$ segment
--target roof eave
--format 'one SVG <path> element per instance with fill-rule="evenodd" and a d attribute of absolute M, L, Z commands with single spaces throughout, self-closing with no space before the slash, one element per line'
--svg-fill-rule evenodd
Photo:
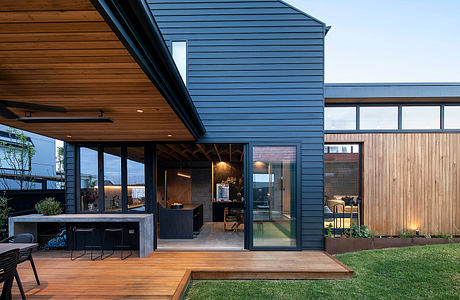
<path fill-rule="evenodd" d="M 196 140 L 205 134 L 205 128 L 194 105 L 189 93 L 185 86 L 172 58 L 168 48 L 154 19 L 144 1 L 140 0 L 121 1 L 113 0 L 91 0 L 92 3 L 143 70 L 171 107 L 191 133 Z"/>

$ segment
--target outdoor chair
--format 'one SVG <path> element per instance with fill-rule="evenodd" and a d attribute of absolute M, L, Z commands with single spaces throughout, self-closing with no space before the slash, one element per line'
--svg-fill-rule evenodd
<path fill-rule="evenodd" d="M 0 297 L 1 300 L 11 300 L 12 298 L 11 292 L 13 279 L 17 273 L 16 267 L 17 268 L 19 253 L 19 249 L 14 249 L 1 254 L 0 255 L 0 283 L 4 283 L 3 286 L 2 293 Z"/>
<path fill-rule="evenodd" d="M 20 264 L 26 261 L 29 261 L 32 267 L 37 284 L 40 285 L 40 283 L 37 271 L 34 262 L 32 255 L 32 248 L 27 249 L 19 251 L 18 264 Z M 33 243 L 35 239 L 33 234 L 29 233 L 24 233 L 9 237 L 1 241 L 1 243 Z M 25 295 L 22 286 L 18 273 L 17 272 L 15 276 L 20 291 L 23 299 L 25 299 Z"/>
<path fill-rule="evenodd" d="M 130 254 L 124 258 L 123 253 L 123 249 L 129 248 L 132 246 L 125 244 L 124 230 L 125 231 L 123 227 L 118 227 L 116 228 L 105 228 L 102 242 L 101 259 L 107 258 L 113 255 L 115 251 L 115 247 L 121 250 L 120 256 L 121 260 L 123 260 L 129 257 L 133 254 L 132 250 L 130 248 Z M 105 257 L 104 256 L 104 249 L 105 243 L 107 239 L 107 235 L 119 235 L 120 241 L 120 242 L 117 246 L 112 240 L 111 243 L 112 243 L 111 247 L 112 253 Z"/>
<path fill-rule="evenodd" d="M 93 250 L 96 249 L 101 249 L 99 245 L 88 245 L 87 241 L 89 237 L 93 242 L 96 237 L 96 228 L 79 228 L 75 227 L 72 229 L 73 235 L 73 244 L 71 250 L 71 258 L 70 256 L 71 261 L 75 260 L 86 255 L 87 250 L 90 250 L 91 256 L 91 260 L 96 260 L 99 256 L 93 259 Z M 84 252 L 81 255 L 74 257 L 73 254 L 77 249 L 77 234 L 83 236 L 83 248 Z M 102 251 L 101 254 L 102 255 Z M 102 260 L 102 256 L 101 257 Z"/>

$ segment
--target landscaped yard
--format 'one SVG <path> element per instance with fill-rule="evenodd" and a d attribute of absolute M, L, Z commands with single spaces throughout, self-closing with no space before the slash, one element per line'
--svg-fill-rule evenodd
<path fill-rule="evenodd" d="M 329 299 L 460 299 L 460 244 L 449 244 L 447 245 L 436 245 L 366 251 L 336 255 L 338 259 L 354 269 L 355 273 L 353 280 L 294 280 L 219 280 L 193 281 L 185 299 Z"/>

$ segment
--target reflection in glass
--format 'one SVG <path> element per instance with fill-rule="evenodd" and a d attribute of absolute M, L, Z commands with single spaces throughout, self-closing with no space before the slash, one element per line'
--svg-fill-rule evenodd
<path fill-rule="evenodd" d="M 440 106 L 402 106 L 402 129 L 440 129 Z"/>
<path fill-rule="evenodd" d="M 325 130 L 356 130 L 356 107 L 325 107 Z"/>
<path fill-rule="evenodd" d="M 444 108 L 444 128 L 447 129 L 460 129 L 460 106 L 447 106 L 447 104 Z"/>
<path fill-rule="evenodd" d="M 80 210 L 86 212 L 98 211 L 98 191 L 97 187 L 98 177 L 98 154 L 97 150 L 81 147 L 80 150 Z"/>
<path fill-rule="evenodd" d="M 398 107 L 387 107 L 381 106 L 379 107 L 360 107 L 360 129 L 367 130 L 378 129 L 385 130 L 398 129 Z"/>
<path fill-rule="evenodd" d="M 121 147 L 110 147 L 108 148 L 104 148 L 103 158 L 104 170 L 104 202 L 106 211 L 122 211 L 121 180 Z"/>
<path fill-rule="evenodd" d="M 133 211 L 145 211 L 145 179 L 144 156 L 144 147 L 128 147 L 127 155 L 127 185 L 128 183 L 127 194 L 128 210 Z"/>
<path fill-rule="evenodd" d="M 253 154 L 253 243 L 254 247 L 296 247 L 296 147 L 292 146 L 277 146 L 275 147 L 253 147 Z"/>

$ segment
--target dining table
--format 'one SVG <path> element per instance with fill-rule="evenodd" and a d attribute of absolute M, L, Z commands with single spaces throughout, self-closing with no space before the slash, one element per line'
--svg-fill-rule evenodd
<path fill-rule="evenodd" d="M 15 249 L 19 249 L 20 251 L 29 250 L 27 249 L 38 247 L 38 243 L 0 243 L 0 254 L 2 254 L 6 252 Z"/>

